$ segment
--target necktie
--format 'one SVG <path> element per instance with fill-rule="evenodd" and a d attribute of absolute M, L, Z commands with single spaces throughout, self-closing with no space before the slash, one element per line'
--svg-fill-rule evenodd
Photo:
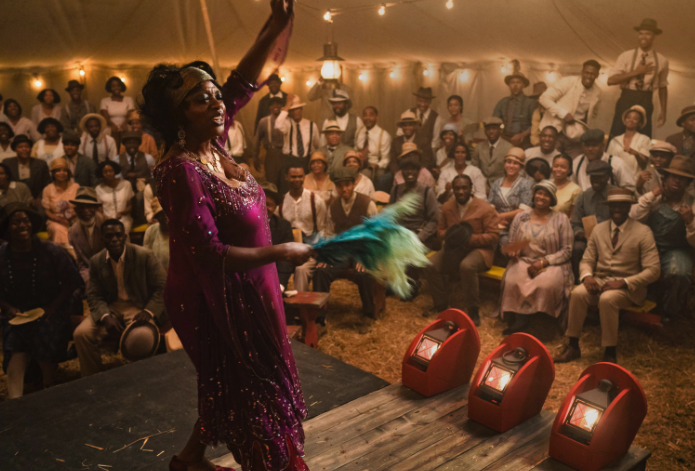
<path fill-rule="evenodd" d="M 299 124 L 298 122 L 296 126 L 297 134 L 297 149 L 298 157 L 302 158 L 303 156 L 304 158 L 305 151 L 304 147 L 303 138 L 300 128 Z"/>
<path fill-rule="evenodd" d="M 130 172 L 135 171 L 135 156 L 130 156 L 130 168 L 131 166 Z"/>
<path fill-rule="evenodd" d="M 644 86 L 644 80 L 645 76 L 643 75 L 639 75 L 636 77 L 636 81 L 635 86 L 636 90 L 642 90 Z M 642 53 L 642 58 L 640 64 L 642 65 L 646 65 L 646 63 L 647 53 Z"/>
<path fill-rule="evenodd" d="M 100 163 L 99 162 L 98 148 L 97 141 L 96 139 L 93 139 L 93 149 L 92 151 L 93 155 L 93 159 L 96 164 Z"/>
<path fill-rule="evenodd" d="M 419 118 L 421 122 L 421 125 L 423 125 L 425 120 L 424 115 L 424 113 L 422 112 L 419 113 Z"/>
<path fill-rule="evenodd" d="M 495 147 L 492 144 L 490 147 L 490 161 L 494 160 L 493 159 L 493 155 Z"/>
<path fill-rule="evenodd" d="M 619 238 L 620 231 L 617 227 L 614 231 L 614 234 L 612 240 L 612 245 L 614 249 L 617 246 Z"/>
<path fill-rule="evenodd" d="M 369 131 L 367 130 L 365 134 L 365 140 L 363 148 L 363 150 L 368 150 L 369 146 Z"/>

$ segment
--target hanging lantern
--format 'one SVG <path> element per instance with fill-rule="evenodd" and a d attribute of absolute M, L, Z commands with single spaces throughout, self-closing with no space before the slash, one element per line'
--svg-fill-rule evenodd
<path fill-rule="evenodd" d="M 540 413 L 554 379 L 555 371 L 550 353 L 538 339 L 525 333 L 515 333 L 504 339 L 500 345 L 487 356 L 476 374 L 469 392 L 469 405 L 468 412 L 469 418 L 485 425 L 499 432 L 504 432 Z"/>
<path fill-rule="evenodd" d="M 587 368 L 565 398 L 554 421 L 550 441 L 549 456 L 580 471 L 597 471 L 625 454 L 629 449 L 642 423 L 647 411 L 646 397 L 636 378 L 628 371 L 617 365 L 610 363 L 598 363 Z"/>
<path fill-rule="evenodd" d="M 427 326 L 416 335 L 405 354 L 402 365 L 402 381 L 404 385 L 427 397 L 437 394 L 468 383 L 473 372 L 480 350 L 480 343 L 477 330 L 473 322 L 461 310 L 449 309 L 439 314 L 438 319 Z"/>
<path fill-rule="evenodd" d="M 337 50 L 338 46 L 337 43 L 331 42 L 324 44 L 324 55 L 316 60 L 323 62 L 321 69 L 321 77 L 326 81 L 338 81 L 342 73 L 342 69 L 340 63 L 345 60 L 338 55 Z"/>

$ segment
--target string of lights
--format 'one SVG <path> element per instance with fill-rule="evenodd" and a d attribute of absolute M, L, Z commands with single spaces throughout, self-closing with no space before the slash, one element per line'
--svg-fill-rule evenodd
<path fill-rule="evenodd" d="M 322 10 L 311 5 L 298 1 L 297 5 L 317 13 L 321 13 L 324 20 L 329 23 L 333 22 L 334 16 L 350 13 L 367 11 L 372 10 L 377 12 L 378 16 L 383 16 L 387 13 L 387 9 L 410 4 L 428 1 L 443 1 L 441 0 L 401 0 L 403 1 L 391 2 L 385 2 L 374 4 L 354 5 L 356 6 L 330 8 L 326 10 Z M 454 6 L 454 0 L 448 0 L 444 3 L 447 9 L 452 9 Z"/>

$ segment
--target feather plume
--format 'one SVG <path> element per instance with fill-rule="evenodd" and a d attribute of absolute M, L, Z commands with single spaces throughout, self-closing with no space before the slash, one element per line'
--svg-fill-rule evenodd
<path fill-rule="evenodd" d="M 426 255 L 427 249 L 413 232 L 395 222 L 401 215 L 413 213 L 417 209 L 418 195 L 407 195 L 401 201 L 382 210 L 380 214 L 364 220 L 362 224 L 354 227 L 330 239 L 322 239 L 312 246 L 318 252 L 317 261 L 333 265 L 352 259 L 358 262 L 379 281 L 388 285 L 396 293 L 403 298 L 407 298 L 412 289 L 405 271 L 409 266 L 422 267 L 429 263 Z"/>

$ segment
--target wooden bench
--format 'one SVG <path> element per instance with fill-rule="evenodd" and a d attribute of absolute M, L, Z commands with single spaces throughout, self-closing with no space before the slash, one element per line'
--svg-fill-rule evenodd
<path fill-rule="evenodd" d="M 318 342 L 318 333 L 315 321 L 319 314 L 325 307 L 330 297 L 330 293 L 314 292 L 298 292 L 294 297 L 284 298 L 284 302 L 286 310 L 299 310 L 301 324 L 302 326 L 302 336 L 305 344 L 316 349 Z"/>

